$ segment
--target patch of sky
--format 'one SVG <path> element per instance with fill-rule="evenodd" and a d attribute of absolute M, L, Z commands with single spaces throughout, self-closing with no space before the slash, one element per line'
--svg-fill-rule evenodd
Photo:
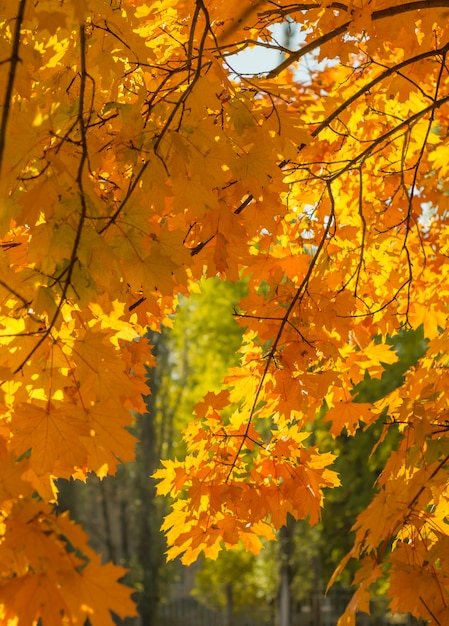
<path fill-rule="evenodd" d="M 251 46 L 237 53 L 227 57 L 227 64 L 236 76 L 249 77 L 258 77 L 262 78 L 281 63 L 289 53 L 298 50 L 305 41 L 306 33 L 293 21 L 286 22 L 273 25 L 270 29 L 273 38 L 272 42 L 265 42 L 260 39 Z M 310 83 L 312 73 L 329 65 L 329 59 L 318 63 L 317 58 L 319 50 L 307 55 L 302 59 L 295 72 L 297 80 L 305 84 Z"/>
<path fill-rule="evenodd" d="M 438 218 L 438 207 L 434 206 L 431 202 L 422 202 L 421 205 L 421 213 L 418 218 L 418 222 L 422 232 L 428 232 L 434 219 Z"/>

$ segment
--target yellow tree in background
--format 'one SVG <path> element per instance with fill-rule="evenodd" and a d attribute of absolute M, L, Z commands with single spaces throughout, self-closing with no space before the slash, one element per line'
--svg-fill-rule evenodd
<path fill-rule="evenodd" d="M 188 295 L 203 275 L 247 280 L 248 292 L 236 312 L 245 328 L 240 365 L 229 372 L 222 390 L 200 399 L 185 437 L 189 454 L 184 462 L 166 461 L 158 474 L 160 492 L 174 496 L 173 509 L 165 523 L 172 558 L 181 553 L 188 564 L 202 551 L 209 557 L 240 541 L 253 552 L 291 516 L 319 520 L 324 488 L 338 486 L 330 453 L 320 453 L 308 433 L 325 406 L 332 435 L 352 434 L 385 416 L 384 434 L 395 429 L 400 439 L 378 480 L 376 497 L 355 522 L 356 540 L 350 556 L 360 561 L 355 595 L 339 624 L 354 625 L 356 609 L 368 610 L 370 585 L 387 575 L 392 611 L 409 611 L 437 626 L 449 623 L 448 496 L 449 442 L 448 357 L 448 90 L 449 10 L 447 0 L 319 2 L 208 0 L 0 0 L 0 340 L 1 344 L 0 615 L 4 624 L 83 624 L 87 617 L 93 626 L 111 625 L 110 610 L 124 616 L 134 612 L 128 589 L 116 583 L 125 571 L 111 564 L 101 565 L 80 528 L 53 512 L 58 477 L 85 480 L 90 471 L 103 477 L 134 456 L 134 440 L 127 430 L 133 411 L 143 410 L 145 364 L 153 362 L 143 334 L 170 322 L 179 294 Z M 428 352 L 407 374 L 403 386 L 374 404 L 358 402 L 351 391 L 365 376 L 380 377 L 384 365 L 397 359 L 386 339 L 404 328 L 424 326 Z M 256 46 L 282 51 L 283 59 L 267 75 L 239 76 L 232 70 L 233 54 Z M 304 43 L 293 51 L 273 39 L 271 27 L 288 19 Z M 333 60 L 301 84 L 296 68 L 311 57 Z"/>

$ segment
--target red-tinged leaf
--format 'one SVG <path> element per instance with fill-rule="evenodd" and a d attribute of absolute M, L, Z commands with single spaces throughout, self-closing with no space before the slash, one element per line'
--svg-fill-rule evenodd
<path fill-rule="evenodd" d="M 227 241 L 223 234 L 217 233 L 215 237 L 215 250 L 213 259 L 216 267 L 217 271 L 224 274 L 228 266 L 228 262 Z"/>
<path fill-rule="evenodd" d="M 271 518 L 271 522 L 276 530 L 278 530 L 285 525 L 288 513 L 291 513 L 292 509 L 291 503 L 285 500 L 282 494 L 282 489 L 279 487 L 271 486 L 268 488 L 263 490 L 263 494 L 267 501 Z"/>
<path fill-rule="evenodd" d="M 200 417 L 206 416 L 213 412 L 218 411 L 224 408 L 228 405 L 229 399 L 229 394 L 227 390 L 223 390 L 217 393 L 213 392 L 209 392 L 205 395 L 203 400 L 196 405 L 195 409 L 195 413 Z"/>
<path fill-rule="evenodd" d="M 222 520 L 218 521 L 217 525 L 220 530 L 220 534 L 224 542 L 230 546 L 237 544 L 240 537 L 239 526 L 238 521 L 235 516 L 231 515 L 225 515 Z"/>

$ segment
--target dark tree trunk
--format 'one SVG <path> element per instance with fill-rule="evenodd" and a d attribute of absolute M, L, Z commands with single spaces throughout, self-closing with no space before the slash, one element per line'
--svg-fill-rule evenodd
<path fill-rule="evenodd" d="M 280 529 L 279 540 L 279 559 L 280 563 L 279 568 L 279 617 L 278 622 L 279 626 L 292 626 L 292 609 L 291 586 L 293 578 L 293 568 L 292 564 L 294 560 L 294 519 L 289 517 L 286 525 Z"/>
<path fill-rule="evenodd" d="M 154 481 L 151 477 L 158 466 L 158 444 L 156 432 L 156 398 L 158 385 L 157 376 L 157 369 L 149 371 L 148 383 L 152 394 L 146 397 L 147 412 L 139 417 L 137 437 L 141 440 L 137 450 L 136 494 L 140 504 L 136 521 L 136 530 L 138 534 L 137 547 L 137 558 L 142 571 L 142 589 L 138 601 L 138 608 L 141 618 L 142 626 L 157 626 L 158 620 L 158 607 L 160 595 L 160 587 L 159 576 L 163 558 L 162 538 L 159 529 L 161 521 L 155 502 L 156 491 Z M 157 357 L 158 342 L 162 340 L 155 332 L 149 341 L 155 346 L 153 352 Z"/>
<path fill-rule="evenodd" d="M 233 616 L 234 612 L 233 599 L 233 583 L 231 582 L 226 583 L 225 592 L 226 601 L 225 610 L 225 626 L 233 626 Z"/>

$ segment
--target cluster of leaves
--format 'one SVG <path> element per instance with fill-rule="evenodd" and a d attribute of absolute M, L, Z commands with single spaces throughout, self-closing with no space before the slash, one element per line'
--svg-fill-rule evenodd
<path fill-rule="evenodd" d="M 449 613 L 448 510 L 447 287 L 448 50 L 449 40 L 446 0 L 273 3 L 214 0 L 47 0 L 4 0 L 0 2 L 1 115 L 0 124 L 0 294 L 2 491 L 1 495 L 0 596 L 5 622 L 77 623 L 108 624 L 108 609 L 132 615 L 127 590 L 118 591 L 114 581 L 124 572 L 110 565 L 100 567 L 76 528 L 51 513 L 49 503 L 56 501 L 55 478 L 113 474 L 118 463 L 133 459 L 134 440 L 126 430 L 133 410 L 143 410 L 145 364 L 152 364 L 149 349 L 138 337 L 169 322 L 179 294 L 186 294 L 203 274 L 247 280 L 248 294 L 239 304 L 238 315 L 245 329 L 240 366 L 231 369 L 222 390 L 205 396 L 185 437 L 189 453 L 184 462 L 168 461 L 159 473 L 160 491 L 176 498 L 165 524 L 172 558 L 179 554 L 189 563 L 202 551 L 209 557 L 240 541 L 253 552 L 291 515 L 317 522 L 323 503 L 323 489 L 340 484 L 330 455 L 309 442 L 308 430 L 325 401 L 333 435 L 352 434 L 388 413 L 383 435 L 396 428 L 400 440 L 379 477 L 377 495 L 358 519 L 352 557 L 363 562 L 356 579 L 357 591 L 340 624 L 354 624 L 356 608 L 368 609 L 369 587 L 388 569 L 393 610 L 408 610 L 437 624 L 447 623 Z M 423 326 L 428 352 L 407 374 L 403 386 L 376 403 L 356 402 L 351 392 L 369 373 L 372 379 L 397 358 L 386 338 L 406 326 Z M 227 59 L 244 48 L 258 45 L 282 50 L 286 58 L 266 76 L 236 77 Z M 306 42 L 297 50 L 287 50 L 274 41 L 269 27 L 290 18 Z M 314 52 L 336 62 L 312 73 L 310 84 L 297 83 L 295 65 Z M 88 595 L 96 580 L 103 592 Z"/>

